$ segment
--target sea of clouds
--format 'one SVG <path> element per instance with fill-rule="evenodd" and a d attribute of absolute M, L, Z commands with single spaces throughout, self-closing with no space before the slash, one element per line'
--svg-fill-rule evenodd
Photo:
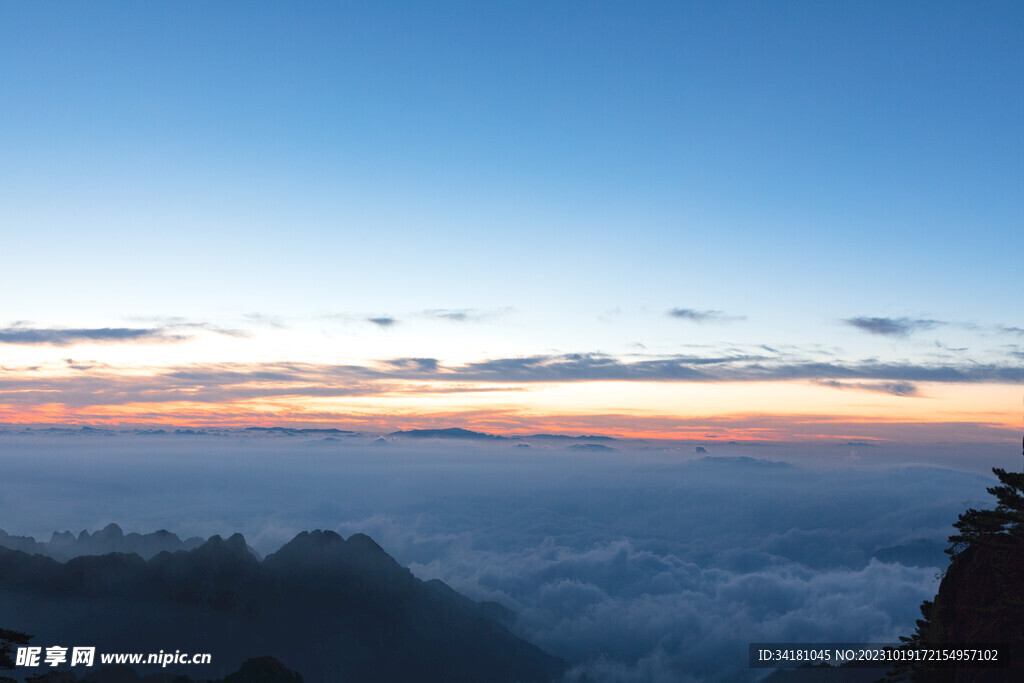
<path fill-rule="evenodd" d="M 170 530 L 183 537 L 242 532 L 257 552 L 270 553 L 300 530 L 317 528 L 366 533 L 421 579 L 439 578 L 475 600 L 495 600 L 517 612 L 514 631 L 573 664 L 569 680 L 636 681 L 755 680 L 768 672 L 747 667 L 748 642 L 888 642 L 912 631 L 921 601 L 933 597 L 945 560 L 942 550 L 959 511 L 988 504 L 989 466 L 1018 467 L 1014 445 L 886 447 L 851 444 L 775 446 L 714 445 L 618 443 L 609 451 L 572 450 L 561 443 L 540 440 L 527 449 L 508 442 L 373 441 L 359 436 L 328 440 L 310 437 L 7 433 L 0 434 L 3 474 L 0 480 L 0 529 L 46 539 L 53 530 L 95 530 L 115 521 L 128 531 Z"/>

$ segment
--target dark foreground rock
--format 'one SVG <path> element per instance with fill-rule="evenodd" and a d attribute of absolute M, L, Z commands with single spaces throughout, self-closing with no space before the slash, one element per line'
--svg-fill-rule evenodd
<path fill-rule="evenodd" d="M 5 625 L 34 635 L 34 645 L 95 646 L 98 652 L 166 652 L 211 653 L 212 665 L 138 668 L 140 674 L 184 674 L 198 680 L 251 673 L 258 664 L 231 674 L 238 663 L 255 655 L 272 654 L 302 674 L 306 681 L 547 681 L 559 678 L 566 664 L 511 633 L 492 605 L 480 605 L 437 582 L 423 583 L 395 561 L 369 537 L 358 533 L 347 539 L 331 531 L 304 532 L 261 562 L 250 552 L 241 534 L 225 539 L 215 536 L 194 550 L 160 553 L 147 561 L 132 553 L 73 558 L 64 563 L 42 556 L 0 547 L 0 597 Z M 250 678 L 226 678 L 234 683 Z"/>

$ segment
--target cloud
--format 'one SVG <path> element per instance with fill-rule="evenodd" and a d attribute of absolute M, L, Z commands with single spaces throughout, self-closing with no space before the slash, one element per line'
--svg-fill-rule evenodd
<path fill-rule="evenodd" d="M 246 331 L 223 327 L 209 322 L 196 322 L 180 316 L 131 316 L 126 319 L 134 322 L 153 323 L 158 324 L 158 328 L 166 333 L 176 330 L 201 330 L 230 337 L 247 337 L 251 335 Z M 11 327 L 20 327 L 17 323 Z M 246 318 L 251 318 L 247 314 Z"/>
<path fill-rule="evenodd" d="M 243 338 L 251 336 L 249 332 L 230 328 L 226 328 L 210 323 L 182 323 L 180 324 L 170 325 L 165 328 L 166 330 L 175 329 L 192 329 L 208 331 L 219 335 L 239 338 Z"/>
<path fill-rule="evenodd" d="M 431 319 L 457 323 L 481 322 L 501 316 L 514 309 L 508 307 L 487 310 L 474 308 L 448 309 L 435 308 L 403 313 L 397 316 L 391 315 L 374 315 L 343 313 L 324 314 L 319 317 L 346 321 L 355 321 L 370 322 L 384 328 L 389 327 L 409 319 Z"/>
<path fill-rule="evenodd" d="M 77 361 L 72 358 L 65 358 L 64 361 L 68 368 L 80 371 L 85 371 L 92 370 L 96 368 L 107 368 L 109 365 L 95 361 Z"/>
<path fill-rule="evenodd" d="M 479 319 L 479 313 L 473 309 L 432 309 L 422 312 L 427 316 L 454 322 L 464 322 Z"/>
<path fill-rule="evenodd" d="M 883 363 L 872 360 L 845 362 L 827 362 L 739 353 L 733 355 L 701 356 L 686 355 L 628 360 L 606 354 L 586 353 L 529 356 L 485 360 L 458 366 L 436 365 L 436 375 L 466 381 L 523 382 L 588 381 L 677 381 L 722 382 L 805 380 L 877 380 L 897 383 L 922 382 L 977 383 L 984 382 L 1024 383 L 1024 366 L 962 362 L 950 364 L 902 363 Z"/>
<path fill-rule="evenodd" d="M 698 381 L 710 379 L 710 375 L 699 367 L 717 360 L 694 358 L 692 363 L 681 359 L 665 359 L 625 362 L 606 354 L 582 354 L 544 355 L 496 359 L 470 363 L 454 371 L 458 374 L 479 381 L 524 382 L 538 382 L 608 380 L 651 380 L 655 381 L 678 380 Z"/>
<path fill-rule="evenodd" d="M 958 512 L 987 498 L 984 490 L 992 479 L 933 467 L 843 468 L 840 475 L 822 464 L 830 453 L 818 451 L 816 467 L 765 468 L 763 461 L 724 457 L 705 461 L 638 450 L 612 458 L 589 454 L 586 467 L 556 451 L 475 445 L 472 450 L 396 442 L 379 449 L 358 440 L 334 443 L 256 438 L 146 436 L 49 436 L 37 433 L 5 437 L 6 476 L 0 484 L 8 509 L 4 529 L 48 538 L 53 530 L 97 529 L 115 520 L 127 530 L 149 532 L 163 527 L 182 536 L 241 533 L 264 555 L 302 529 L 333 528 L 346 536 L 365 532 L 420 579 L 439 578 L 475 600 L 496 600 L 516 612 L 514 632 L 573 662 L 575 680 L 625 681 L 756 680 L 758 672 L 747 669 L 746 644 L 753 641 L 887 641 L 912 631 L 921 600 L 934 596 L 936 567 L 879 561 L 877 551 L 924 541 L 942 547 Z M 927 448 L 887 460 L 911 463 Z M 86 490 L 90 496 L 65 496 L 65 492 Z"/>
<path fill-rule="evenodd" d="M 918 396 L 918 389 L 915 384 L 908 382 L 853 383 L 846 383 L 835 380 L 824 380 L 817 383 L 821 385 L 839 389 L 852 389 L 885 393 L 897 396 L 906 397 Z"/>
<path fill-rule="evenodd" d="M 402 369 L 420 371 L 433 372 L 437 370 L 439 363 L 438 359 L 432 358 L 399 358 L 385 361 L 384 364 L 393 368 L 401 370 Z"/>
<path fill-rule="evenodd" d="M 946 351 L 957 353 L 961 353 L 969 351 L 969 347 L 954 347 L 939 341 L 940 340 L 934 340 L 934 346 L 939 349 Z"/>
<path fill-rule="evenodd" d="M 745 319 L 745 316 L 730 316 L 719 310 L 700 310 L 689 308 L 674 308 L 667 313 L 672 317 L 698 323 L 713 322 L 728 322 Z"/>
<path fill-rule="evenodd" d="M 886 382 L 879 385 L 874 385 L 870 387 L 873 390 L 879 390 L 897 396 L 916 396 L 918 392 L 917 388 L 914 384 L 907 382 Z"/>
<path fill-rule="evenodd" d="M 268 327 L 280 329 L 285 327 L 282 317 L 255 312 L 243 314 L 243 318 L 252 323 Z"/>
<path fill-rule="evenodd" d="M 744 658 L 748 641 L 890 641 L 912 629 L 920 601 L 934 595 L 935 567 L 907 566 L 872 559 L 877 549 L 925 539 L 940 547 L 964 498 L 983 492 L 982 478 L 970 478 L 970 489 L 940 470 L 890 471 L 867 475 L 850 471 L 851 480 L 794 468 L 765 470 L 754 463 L 697 462 L 659 469 L 647 479 L 623 467 L 614 474 L 595 463 L 582 483 L 555 467 L 545 473 L 558 485 L 531 487 L 530 505 L 503 507 L 504 497 L 490 486 L 475 486 L 486 491 L 479 508 L 448 510 L 438 516 L 382 513 L 360 522 L 346 522 L 339 532 L 366 531 L 421 577 L 437 577 L 476 599 L 496 600 L 517 612 L 516 631 L 575 664 L 574 680 L 669 681 L 698 680 L 753 680 Z M 626 491 L 644 504 L 623 504 Z M 861 505 L 865 490 L 873 494 Z M 450 492 L 461 488 L 449 481 Z"/>
<path fill-rule="evenodd" d="M 860 330 L 876 335 L 896 337 L 905 337 L 917 331 L 929 329 L 945 324 L 941 321 L 925 319 L 912 319 L 905 317 L 898 318 L 882 317 L 855 317 L 843 320 L 843 322 Z"/>
<path fill-rule="evenodd" d="M 342 365 L 288 362 L 266 363 L 199 363 L 172 367 L 132 368 L 107 365 L 97 367 L 87 363 L 63 364 L 61 369 L 75 368 L 75 374 L 51 373 L 41 377 L 23 368 L 6 368 L 0 376 L 0 403 L 23 406 L 55 402 L 75 406 L 170 402 L 213 403 L 277 397 L 293 401 L 302 397 L 363 396 L 403 393 L 458 393 L 537 383 L 605 381 L 641 382 L 742 382 L 807 381 L 837 388 L 880 392 L 907 397 L 918 396 L 918 383 L 1024 383 L 1024 365 L 1018 361 L 987 364 L 964 361 L 941 363 L 883 363 L 873 360 L 845 362 L 820 362 L 794 357 L 736 353 L 717 355 L 624 358 L 606 354 L 586 353 L 497 358 L 456 365 L 431 357 L 394 358 L 363 365 Z"/>
<path fill-rule="evenodd" d="M 473 308 L 465 308 L 461 309 L 426 309 L 419 314 L 428 317 L 457 323 L 466 322 L 480 322 L 498 317 L 507 313 L 513 309 L 507 308 L 489 310 L 484 310 Z"/>
<path fill-rule="evenodd" d="M 78 343 L 178 342 L 189 338 L 183 335 L 168 332 L 180 325 L 151 328 L 33 328 L 17 325 L 0 329 L 0 343 L 22 345 L 44 345 L 63 346 Z"/>

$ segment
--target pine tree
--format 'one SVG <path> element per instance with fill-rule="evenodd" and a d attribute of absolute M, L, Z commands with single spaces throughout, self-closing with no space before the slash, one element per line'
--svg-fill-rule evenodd
<path fill-rule="evenodd" d="M 15 669 L 15 662 L 11 655 L 14 651 L 14 646 L 19 645 L 27 645 L 33 636 L 21 632 L 0 628 L 0 669 Z M 0 683 L 16 683 L 15 679 L 4 676 L 0 676 Z"/>
<path fill-rule="evenodd" d="M 960 532 L 949 537 L 950 547 L 945 551 L 954 559 L 970 545 L 990 542 L 996 535 L 1006 534 L 1012 536 L 1024 537 L 1024 474 L 1008 472 L 1000 468 L 992 468 L 1002 485 L 987 488 L 988 492 L 996 497 L 998 502 L 994 510 L 980 510 L 970 509 L 959 515 L 958 521 L 954 525 Z"/>

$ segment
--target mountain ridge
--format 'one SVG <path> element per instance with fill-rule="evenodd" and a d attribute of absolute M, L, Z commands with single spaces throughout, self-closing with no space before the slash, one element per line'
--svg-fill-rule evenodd
<path fill-rule="evenodd" d="M 194 549 L 161 552 L 147 560 L 136 554 L 82 555 L 65 561 L 0 546 L 0 594 L 9 608 L 4 619 L 18 619 L 6 626 L 37 635 L 42 645 L 83 643 L 86 638 L 101 651 L 154 652 L 172 647 L 186 651 L 215 653 L 213 676 L 229 675 L 228 665 L 259 655 L 270 655 L 286 662 L 309 681 L 474 681 L 550 681 L 561 675 L 567 665 L 507 630 L 510 612 L 500 606 L 478 604 L 438 581 L 422 582 L 365 534 L 353 534 L 347 539 L 332 531 L 304 531 L 262 560 L 251 554 L 243 535 L 214 536 Z"/>

